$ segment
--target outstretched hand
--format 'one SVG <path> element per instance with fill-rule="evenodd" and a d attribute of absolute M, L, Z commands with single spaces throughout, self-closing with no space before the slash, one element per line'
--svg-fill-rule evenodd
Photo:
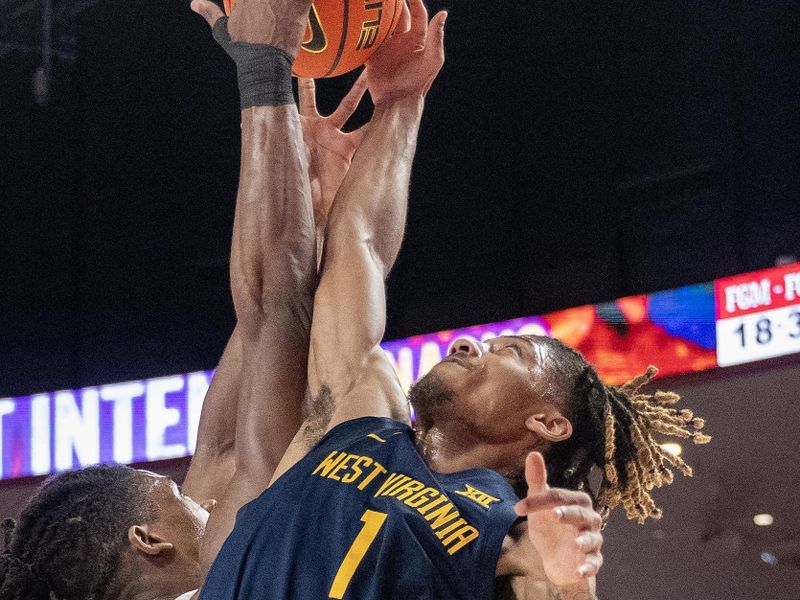
<path fill-rule="evenodd" d="M 300 115 L 303 135 L 306 146 L 315 219 L 318 228 L 324 227 L 329 212 L 335 196 L 350 166 L 353 156 L 363 137 L 365 126 L 347 134 L 341 129 L 357 108 L 367 89 L 367 79 L 363 72 L 335 111 L 330 116 L 321 116 L 317 110 L 315 83 L 313 79 L 302 78 L 298 80 Z"/>
<path fill-rule="evenodd" d="M 428 23 L 428 12 L 422 0 L 409 0 L 409 6 L 404 6 L 401 18 L 394 32 L 381 46 L 367 62 L 365 70 L 372 99 L 376 106 L 385 101 L 406 96 L 417 96 L 424 97 L 444 64 L 444 30 L 447 13 L 443 11 L 436 14 L 432 20 Z"/>
<path fill-rule="evenodd" d="M 528 495 L 514 506 L 518 516 L 527 516 L 528 535 L 541 558 L 547 578 L 556 586 L 568 586 L 579 582 L 583 579 L 596 575 L 602 564 L 603 560 L 600 550 L 603 540 L 600 530 L 602 521 L 598 513 L 593 510 L 591 499 L 586 493 L 549 487 L 544 460 L 539 452 L 531 452 L 526 459 L 525 475 L 528 486 Z"/>

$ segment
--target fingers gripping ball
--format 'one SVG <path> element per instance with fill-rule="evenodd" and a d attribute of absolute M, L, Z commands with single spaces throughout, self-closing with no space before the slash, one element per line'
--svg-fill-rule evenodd
<path fill-rule="evenodd" d="M 363 65 L 393 31 L 401 17 L 405 0 L 315 0 L 311 8 L 307 29 L 292 71 L 298 77 L 318 78 L 339 76 Z M 229 15 L 234 8 L 236 0 L 224 0 L 225 12 Z"/>

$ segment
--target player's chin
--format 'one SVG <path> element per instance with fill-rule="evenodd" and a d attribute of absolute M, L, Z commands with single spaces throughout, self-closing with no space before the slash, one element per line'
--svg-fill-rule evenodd
<path fill-rule="evenodd" d="M 435 366 L 410 389 L 409 400 L 417 410 L 450 404 L 455 393 L 460 386 L 457 373 L 452 372 L 458 367 L 447 366 L 440 363 Z"/>

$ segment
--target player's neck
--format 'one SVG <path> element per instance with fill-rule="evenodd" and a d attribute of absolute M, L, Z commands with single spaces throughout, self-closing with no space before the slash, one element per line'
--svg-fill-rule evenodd
<path fill-rule="evenodd" d="M 476 439 L 465 432 L 456 432 L 433 425 L 427 428 L 418 426 L 415 430 L 416 446 L 428 465 L 433 471 L 441 473 L 452 473 L 474 468 L 488 468 L 503 474 L 513 471 L 513 466 L 508 463 L 508 456 L 515 455 L 512 448 L 504 444 L 488 444 L 484 441 Z"/>
<path fill-rule="evenodd" d="M 121 588 L 120 592 L 115 596 L 120 600 L 175 600 L 180 594 L 165 591 L 162 586 L 158 585 L 159 582 L 148 581 L 146 577 L 141 579 L 130 581 Z"/>
<path fill-rule="evenodd" d="M 125 586 L 121 593 L 116 596 L 119 600 L 176 600 L 181 594 L 190 591 L 186 589 L 182 592 L 165 591 L 162 586 L 144 581 L 140 581 L 131 582 Z"/>
<path fill-rule="evenodd" d="M 122 570 L 115 579 L 112 587 L 116 588 L 113 596 L 119 600 L 174 600 L 182 594 L 200 586 L 194 585 L 198 577 L 190 575 L 194 569 L 174 564 L 156 566 L 152 565 L 143 565 L 138 560 L 139 564 L 128 564 L 122 566 Z"/>

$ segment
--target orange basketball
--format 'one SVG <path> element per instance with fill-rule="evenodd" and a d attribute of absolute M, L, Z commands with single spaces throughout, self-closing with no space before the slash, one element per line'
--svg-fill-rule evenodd
<path fill-rule="evenodd" d="M 399 19 L 405 0 L 315 0 L 311 8 L 307 30 L 293 69 L 295 76 L 317 78 L 339 76 L 363 65 L 393 30 Z M 225 11 L 229 15 L 237 0 L 224 0 Z"/>

